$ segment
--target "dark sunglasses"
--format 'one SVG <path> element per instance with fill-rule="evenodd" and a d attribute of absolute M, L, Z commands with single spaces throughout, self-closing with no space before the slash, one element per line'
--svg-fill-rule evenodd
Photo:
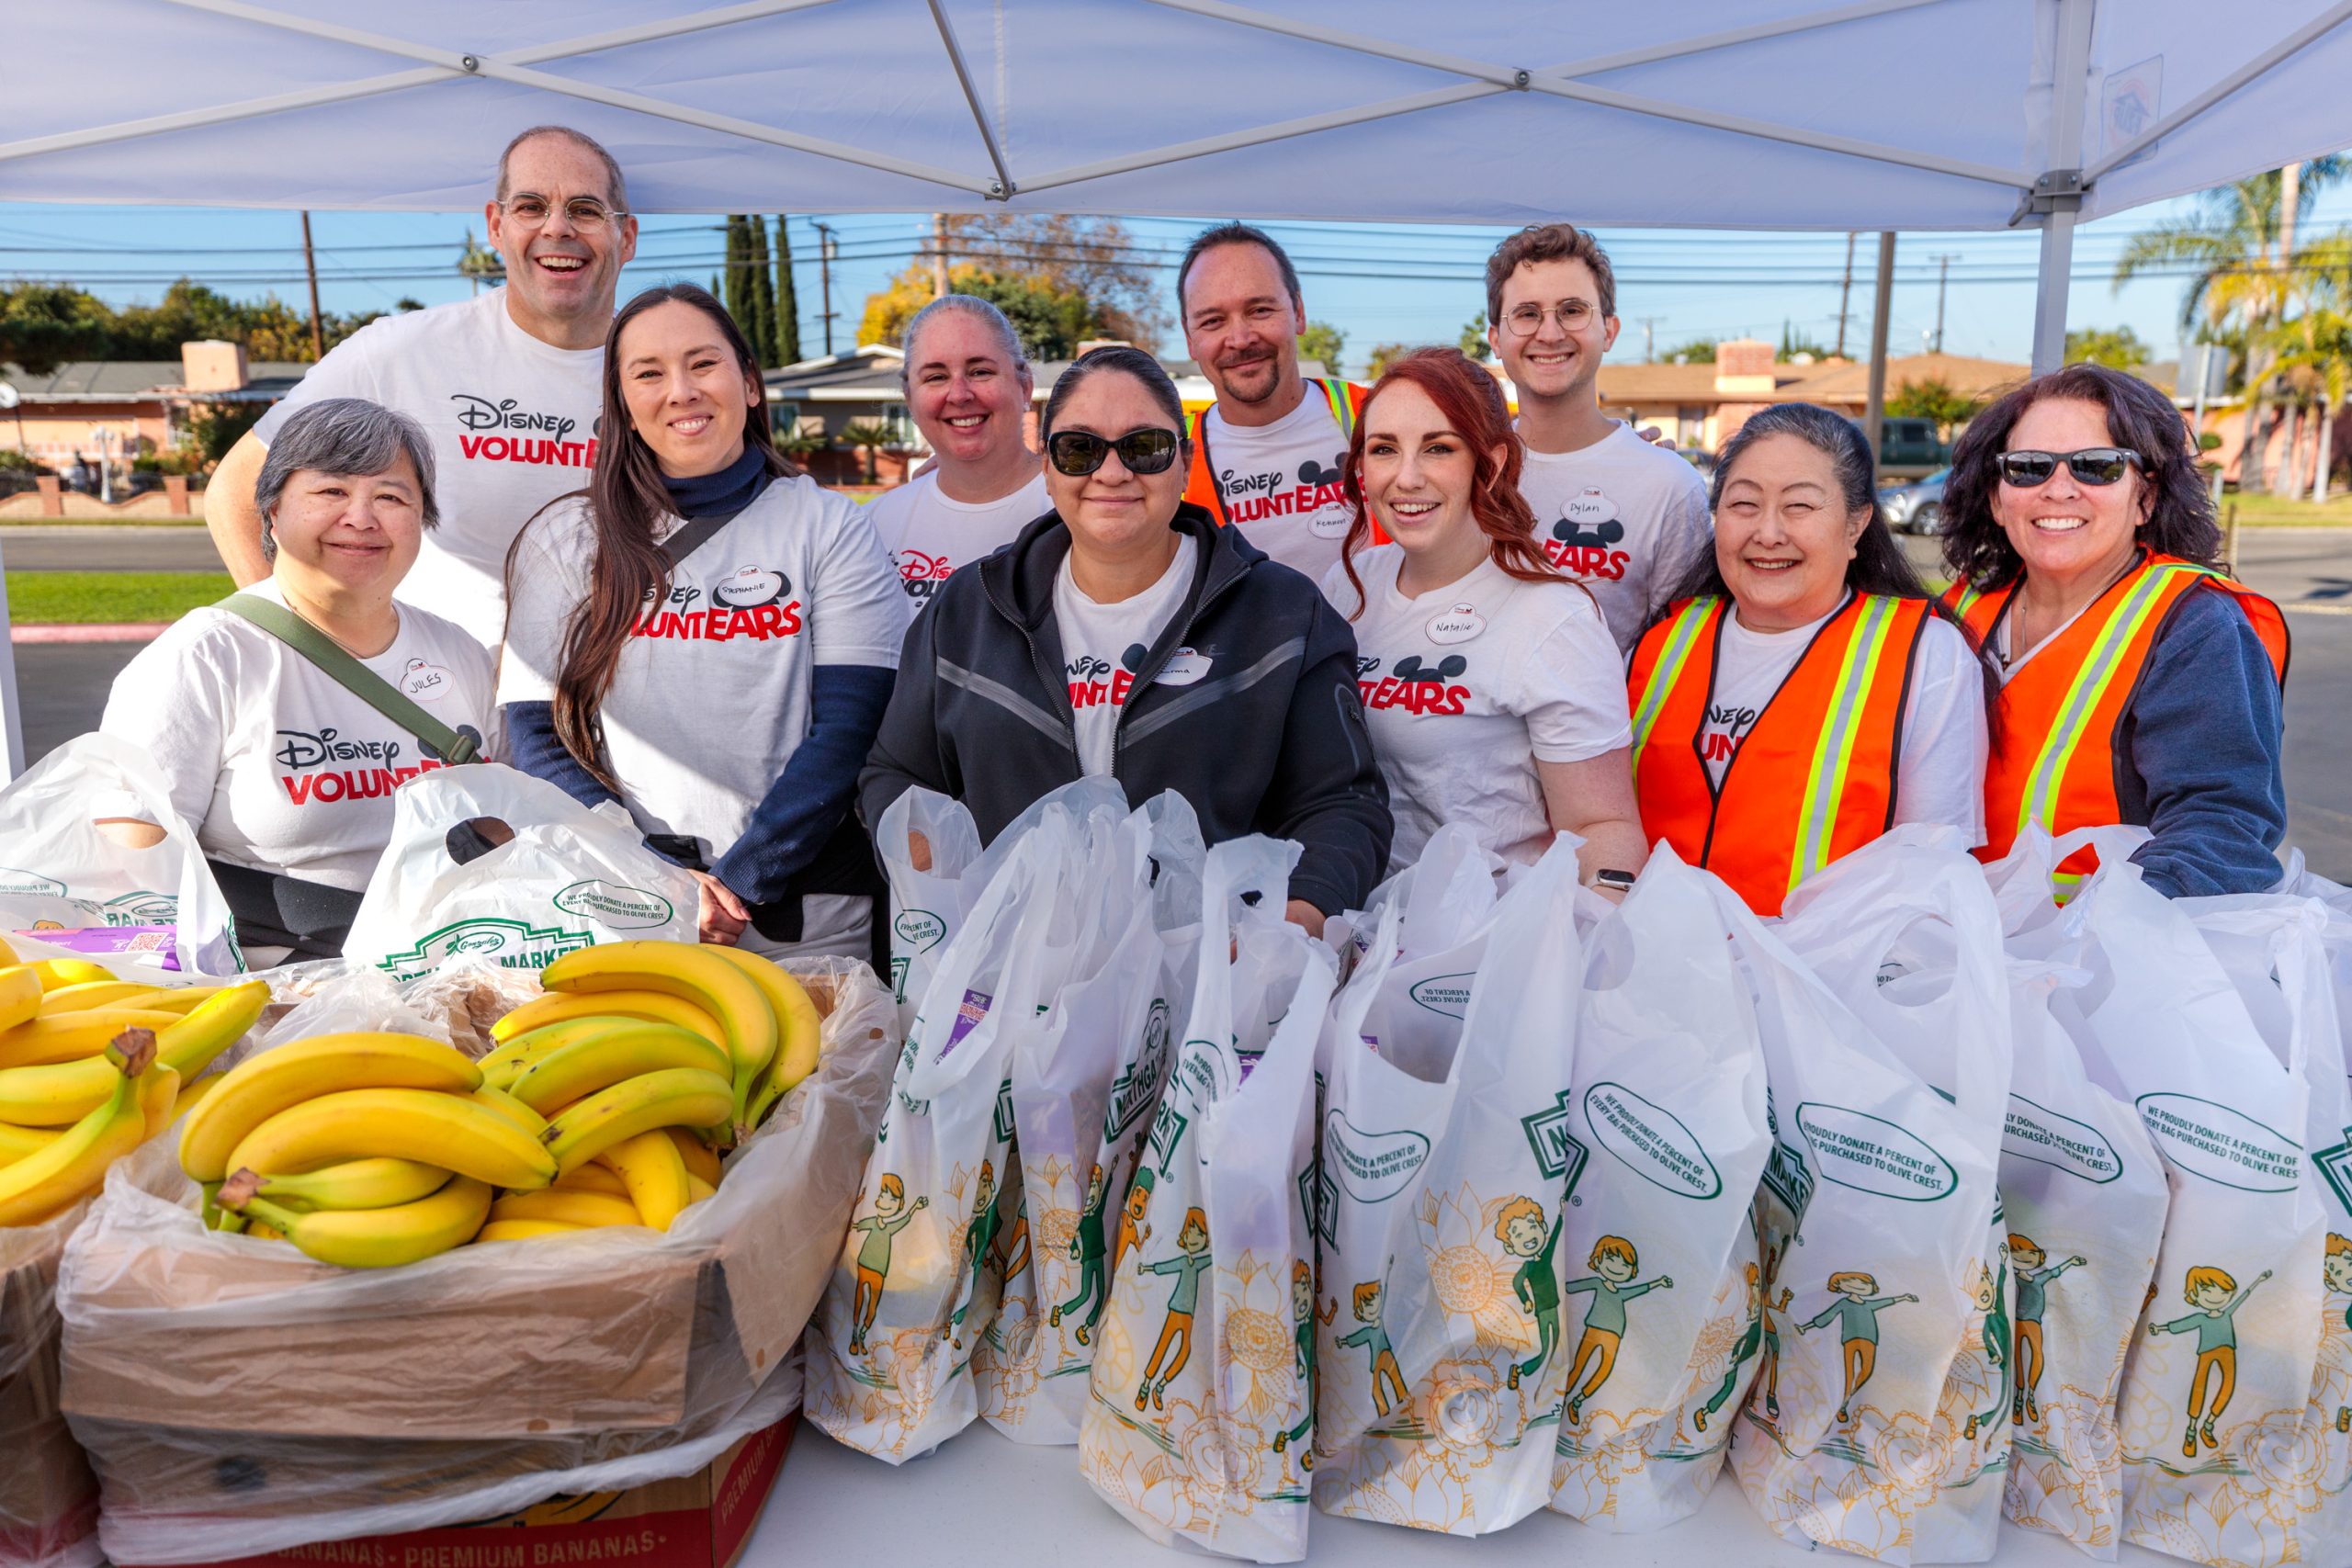
<path fill-rule="evenodd" d="M 1996 460 L 2002 481 L 2016 488 L 2036 488 L 2047 482 L 2063 462 L 2078 482 L 2096 487 L 2112 486 L 2122 479 L 2128 469 L 2142 463 L 2141 455 L 2131 449 L 2113 447 L 2093 447 L 2063 454 L 2032 450 L 2017 450 L 2001 453 Z"/>
<path fill-rule="evenodd" d="M 1168 469 L 1174 461 L 1182 441 L 1178 432 L 1162 428 L 1145 428 L 1111 440 L 1082 431 L 1057 431 L 1046 444 L 1050 459 L 1057 471 L 1071 478 L 1094 474 L 1102 465 L 1110 452 L 1115 449 L 1125 469 L 1136 475 L 1156 475 Z"/>

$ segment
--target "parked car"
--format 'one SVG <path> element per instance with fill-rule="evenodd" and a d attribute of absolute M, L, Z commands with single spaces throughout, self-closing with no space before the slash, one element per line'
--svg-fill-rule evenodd
<path fill-rule="evenodd" d="M 1944 467 L 1911 482 L 1882 489 L 1879 494 L 1890 526 L 1898 531 L 1932 536 L 1941 530 L 1943 491 L 1951 469 Z"/>

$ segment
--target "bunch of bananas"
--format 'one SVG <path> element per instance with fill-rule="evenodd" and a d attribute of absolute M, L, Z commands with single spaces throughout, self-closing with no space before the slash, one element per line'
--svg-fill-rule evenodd
<path fill-rule="evenodd" d="M 614 1224 L 668 1229 L 682 1210 L 716 1190 L 721 1168 L 710 1143 L 751 1123 L 780 1097 L 774 1059 L 780 1034 L 804 1047 L 813 1068 L 818 1016 L 796 984 L 763 959 L 709 957 L 721 950 L 644 942 L 568 955 L 547 972 L 550 981 L 579 980 L 580 998 L 558 989 L 493 1030 L 502 1043 L 478 1063 L 445 1043 L 401 1034 L 352 1033 L 311 1037 L 257 1055 L 230 1073 L 190 1117 L 180 1144 L 183 1168 L 204 1188 L 209 1223 L 291 1243 L 314 1259 L 347 1267 L 385 1267 L 415 1261 L 468 1243 L 519 1240 Z M 638 948 L 637 965 L 573 965 L 573 961 Z M 782 1029 L 771 996 L 797 1008 Z M 601 995 L 606 1006 L 563 1008 Z"/>
<path fill-rule="evenodd" d="M 140 1145 L 203 1098 L 218 1078 L 203 1077 L 205 1067 L 254 1024 L 269 997 L 266 985 L 257 981 L 222 987 L 166 988 L 122 981 L 95 964 L 67 959 L 19 965 L 12 950 L 0 942 L 0 1227 L 40 1224 L 96 1190 L 112 1161 Z"/>

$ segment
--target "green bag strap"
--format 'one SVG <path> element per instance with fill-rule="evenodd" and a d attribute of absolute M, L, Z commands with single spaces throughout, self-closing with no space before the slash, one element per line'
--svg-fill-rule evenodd
<path fill-rule="evenodd" d="M 287 645 L 347 691 L 431 749 L 445 762 L 455 765 L 477 761 L 480 747 L 474 739 L 452 729 L 371 671 L 319 629 L 286 607 L 250 593 L 235 593 L 215 606 L 242 618 Z"/>

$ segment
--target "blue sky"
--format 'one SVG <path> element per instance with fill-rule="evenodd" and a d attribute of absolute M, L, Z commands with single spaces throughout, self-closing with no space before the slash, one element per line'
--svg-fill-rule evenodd
<path fill-rule="evenodd" d="M 1602 229 L 1618 273 L 1623 331 L 1614 359 L 1640 360 L 1646 337 L 1659 354 L 1691 339 L 1748 334 L 1778 340 L 1784 321 L 1826 344 L 1836 342 L 1846 242 L 1842 234 Z M 0 276 L 72 280 L 118 304 L 156 299 L 172 277 L 186 274 L 239 298 L 274 292 L 300 307 L 303 299 L 298 214 L 288 211 L 0 203 Z M 1343 331 L 1351 369 L 1378 343 L 1451 342 L 1483 304 L 1482 261 L 1502 231 L 1463 227 L 1302 223 L 1271 225 L 1300 261 L 1309 316 Z M 1917 353 L 1936 322 L 1938 256 L 1951 256 L 1944 345 L 1950 352 L 2023 362 L 2030 339 L 2037 236 L 2018 234 L 1905 233 L 1899 238 L 1890 340 L 1894 354 Z M 465 231 L 481 231 L 480 212 L 433 214 L 313 212 L 322 305 L 336 312 L 390 309 L 402 296 L 439 304 L 469 292 L 454 267 Z M 2112 265 L 2132 233 L 2188 207 L 2173 202 L 2086 225 L 2078 233 L 2070 310 L 2072 325 L 2131 325 L 2165 358 L 2176 351 L 2181 281 L 2167 276 L 2113 289 Z M 928 215 L 852 214 L 831 219 L 840 254 L 833 272 L 836 347 L 852 344 L 865 297 L 910 263 L 928 231 Z M 706 282 L 722 260 L 718 218 L 650 216 L 622 292 L 674 277 Z M 805 353 L 821 346 L 816 235 L 807 216 L 792 218 Z M 1866 352 L 1875 237 L 1865 233 L 1857 247 L 1848 353 Z M 1197 225 L 1187 220 L 1130 220 L 1137 243 L 1178 252 Z M 2342 220 L 2347 203 L 2331 197 L 2305 220 L 2313 228 Z"/>

